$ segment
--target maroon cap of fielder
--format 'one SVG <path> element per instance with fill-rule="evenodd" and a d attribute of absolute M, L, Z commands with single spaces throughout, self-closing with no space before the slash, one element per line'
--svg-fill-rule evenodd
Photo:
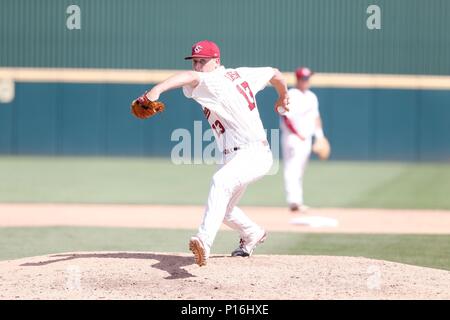
<path fill-rule="evenodd" d="M 297 80 L 308 80 L 314 73 L 309 68 L 305 67 L 298 67 L 295 72 Z"/>

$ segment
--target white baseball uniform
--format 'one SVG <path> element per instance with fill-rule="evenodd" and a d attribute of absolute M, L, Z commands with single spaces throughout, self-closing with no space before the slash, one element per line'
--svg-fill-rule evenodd
<path fill-rule="evenodd" d="M 226 69 L 222 66 L 211 72 L 199 72 L 199 84 L 194 88 L 184 85 L 183 90 L 186 97 L 195 99 L 202 107 L 205 115 L 213 130 L 219 150 L 223 151 L 224 157 L 223 162 L 213 177 L 202 223 L 199 228 L 198 236 L 206 246 L 208 254 L 222 222 L 239 232 L 242 239 L 261 232 L 261 228 L 247 217 L 236 205 L 244 193 L 248 184 L 262 177 L 270 170 L 273 161 L 272 156 L 258 110 L 255 98 L 257 92 L 263 89 L 274 75 L 274 69 L 269 67 L 261 68 L 248 68 Z"/>
<path fill-rule="evenodd" d="M 290 101 L 289 110 L 284 117 L 280 117 L 280 124 L 282 135 L 281 139 L 284 169 L 284 176 L 286 199 L 289 204 L 303 205 L 303 176 L 310 156 L 312 144 L 312 137 L 314 134 L 316 126 L 316 119 L 320 116 L 317 96 L 310 90 L 303 92 L 296 88 L 291 88 L 289 92 Z M 289 127 L 293 127 L 306 140 L 302 140 Z"/>

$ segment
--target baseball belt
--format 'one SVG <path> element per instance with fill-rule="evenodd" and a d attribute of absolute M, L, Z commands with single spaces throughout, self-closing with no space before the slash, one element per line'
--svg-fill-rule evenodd
<path fill-rule="evenodd" d="M 224 149 L 223 153 L 226 155 L 233 152 L 237 151 L 241 149 L 245 149 L 254 146 L 268 146 L 269 144 L 267 140 L 262 140 L 264 141 L 261 141 L 250 143 L 236 147 L 228 148 L 229 149 Z"/>

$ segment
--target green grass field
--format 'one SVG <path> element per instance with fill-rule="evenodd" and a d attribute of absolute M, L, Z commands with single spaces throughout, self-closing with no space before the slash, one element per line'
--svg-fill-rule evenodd
<path fill-rule="evenodd" d="M 41 157 L 0 157 L 0 202 L 91 203 L 176 204 L 205 204 L 210 181 L 216 166 L 194 165 L 174 166 L 166 159 L 133 158 Z M 429 209 L 450 209 L 450 164 L 430 164 L 366 162 L 316 162 L 309 164 L 305 179 L 305 199 L 308 205 L 319 207 L 339 207 Z M 71 251 L 127 250 L 132 251 L 187 252 L 187 240 L 194 230 L 168 230 L 113 228 L 83 228 L 50 227 L 46 228 L 0 228 L 0 260 Z M 258 249 L 258 253 L 357 256 L 379 259 L 450 270 L 450 235 L 415 235 L 319 234 L 277 233 L 270 234 L 270 240 Z M 267 176 L 250 186 L 240 204 L 266 206 L 285 206 L 282 176 L 280 171 L 275 175 Z M 231 232 L 220 232 L 212 253 L 229 253 L 237 243 L 236 235 Z"/>
<path fill-rule="evenodd" d="M 205 204 L 210 181 L 216 166 L 196 165 L 173 165 L 168 159 L 138 158 L 109 158 L 63 157 L 59 158 L 39 157 L 0 157 L 0 202 L 98 203 L 174 204 Z M 409 209 L 450 209 L 450 164 L 442 163 L 416 164 L 372 162 L 315 162 L 310 163 L 305 176 L 305 203 L 315 207 L 404 208 Z M 278 206 L 285 206 L 282 175 L 281 170 L 275 175 L 267 176 L 250 186 L 241 202 L 245 205 Z"/>
<path fill-rule="evenodd" d="M 165 252 L 188 252 L 187 241 L 195 230 L 172 230 L 121 228 L 47 227 L 49 228 L 0 228 L 0 260 L 11 259 L 55 253 L 81 251 L 142 251 Z M 357 256 L 399 262 L 409 264 L 450 270 L 450 235 L 389 235 L 345 234 L 306 234 L 283 232 L 272 232 L 266 242 L 257 248 L 257 254 L 319 255 L 350 256 Z M 238 239 L 236 233 L 229 231 L 223 231 L 219 233 L 213 248 L 213 254 L 228 254 L 238 245 Z"/>

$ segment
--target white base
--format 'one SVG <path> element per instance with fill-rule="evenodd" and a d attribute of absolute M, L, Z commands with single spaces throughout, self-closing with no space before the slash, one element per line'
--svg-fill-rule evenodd
<path fill-rule="evenodd" d="M 337 227 L 338 225 L 338 220 L 332 218 L 316 216 L 304 216 L 300 217 L 296 217 L 290 220 L 290 224 L 298 225 L 307 226 L 315 228 L 324 227 Z"/>

